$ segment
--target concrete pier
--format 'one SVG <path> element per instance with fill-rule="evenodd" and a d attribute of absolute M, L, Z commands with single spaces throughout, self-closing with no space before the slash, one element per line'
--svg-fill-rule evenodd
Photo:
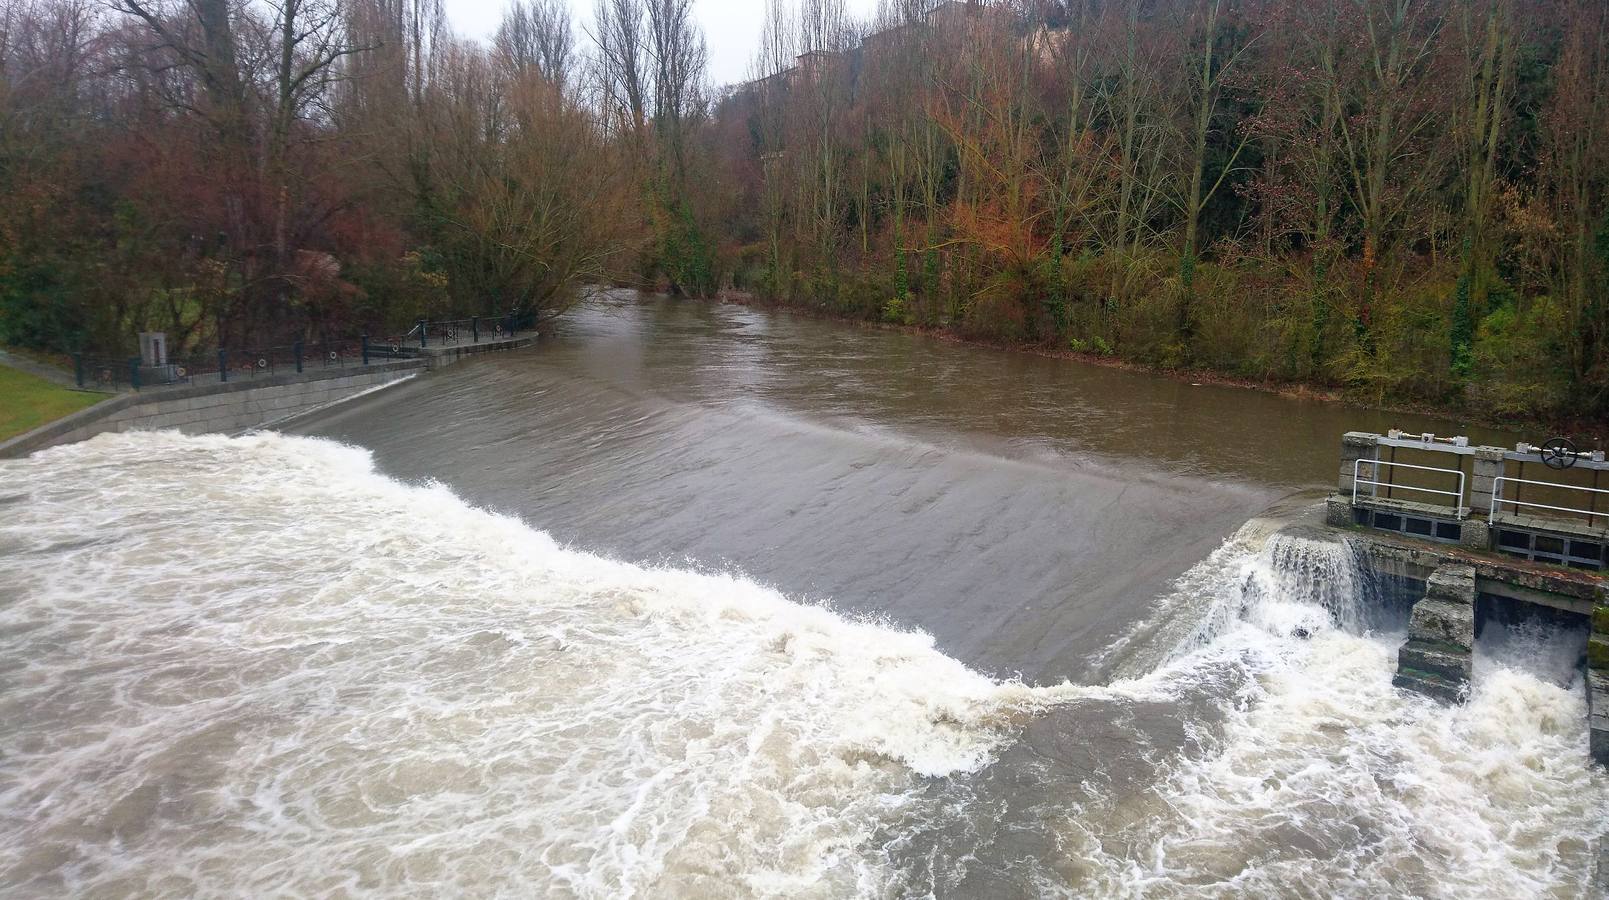
<path fill-rule="evenodd" d="M 1337 528 L 1360 527 L 1590 571 L 1609 572 L 1609 508 L 1609 490 L 1597 485 L 1609 466 L 1602 452 L 1574 455 L 1558 470 L 1547 464 L 1539 449 L 1521 443 L 1515 450 L 1470 445 L 1465 437 L 1441 438 L 1428 434 L 1416 436 L 1394 431 L 1388 435 L 1353 431 L 1342 436 L 1337 491 L 1327 500 L 1326 521 Z M 1396 459 L 1399 452 L 1416 462 Z M 1382 448 L 1392 455 L 1382 459 Z"/>
<path fill-rule="evenodd" d="M 1361 559 L 1371 571 L 1426 590 L 1410 613 L 1409 638 L 1399 652 L 1394 684 L 1449 703 L 1463 702 L 1470 693 L 1475 632 L 1494 616 L 1545 615 L 1557 622 L 1591 622 L 1587 677 L 1591 756 L 1609 767 L 1609 581 L 1609 510 L 1602 510 L 1609 495 L 1598 479 L 1609 470 L 1603 451 L 1573 452 L 1568 442 L 1554 442 L 1552 456 L 1526 443 L 1512 449 L 1471 445 L 1467 438 L 1393 432 L 1349 432 L 1342 437 L 1336 491 L 1326 500 L 1326 524 L 1349 533 L 1362 543 Z"/>
<path fill-rule="evenodd" d="M 1398 667 L 1393 684 L 1450 703 L 1462 702 L 1469 692 L 1475 634 L 1475 571 L 1473 565 L 1449 564 L 1437 568 L 1428 578 L 1425 597 L 1415 604 L 1411 613 L 1409 639 L 1399 652 Z"/>

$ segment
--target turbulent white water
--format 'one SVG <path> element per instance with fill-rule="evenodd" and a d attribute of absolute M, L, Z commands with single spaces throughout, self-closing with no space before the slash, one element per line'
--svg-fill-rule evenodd
<path fill-rule="evenodd" d="M 1239 538 L 1180 582 L 1209 612 L 1170 662 L 1145 677 L 1106 688 L 1032 688 L 982 677 L 936 650 L 928 637 L 802 605 L 739 577 L 633 567 L 562 547 L 518 521 L 469 508 L 441 486 L 404 486 L 374 473 L 366 452 L 328 442 L 263 434 L 239 439 L 131 433 L 0 463 L 0 888 L 9 894 L 517 894 L 607 896 L 868 896 L 963 892 L 956 881 L 915 877 L 899 829 L 921 832 L 929 821 L 992 817 L 1016 799 L 981 797 L 983 772 L 1002 765 L 1023 722 L 1104 704 L 1175 703 L 1182 717 L 1205 705 L 1195 752 L 1161 759 L 1145 747 L 1102 747 L 1117 763 L 1156 766 L 1156 780 L 1129 802 L 1038 797 L 1037 817 L 1059 855 L 1032 866 L 1033 890 L 1118 896 L 1581 896 L 1609 807 L 1609 782 L 1587 766 L 1583 691 L 1524 668 L 1529 650 L 1482 661 L 1471 703 L 1448 710 L 1392 690 L 1395 638 L 1360 634 L 1345 548 Z M 936 854 L 966 857 L 972 848 L 936 841 Z"/>
<path fill-rule="evenodd" d="M 1178 693 L 1215 679 L 1234 686 L 1221 708 L 1225 726 L 1204 737 L 1205 753 L 1168 765 L 1150 814 L 1124 835 L 1132 839 L 1120 858 L 1087 839 L 1066 848 L 1101 860 L 1101 885 L 1115 894 L 1133 891 L 1161 896 L 1572 897 L 1589 895 L 1595 847 L 1609 830 L 1609 780 L 1586 765 L 1585 696 L 1578 665 L 1585 634 L 1501 628 L 1479 647 L 1474 693 L 1467 705 L 1450 709 L 1391 688 L 1397 650 L 1406 635 L 1357 633 L 1365 617 L 1358 598 L 1370 597 L 1346 545 L 1276 535 L 1256 554 L 1235 550 L 1235 540 L 1201 568 L 1218 575 L 1217 590 L 1195 592 L 1204 626 L 1180 645 L 1180 655 L 1145 681 L 1162 681 Z"/>

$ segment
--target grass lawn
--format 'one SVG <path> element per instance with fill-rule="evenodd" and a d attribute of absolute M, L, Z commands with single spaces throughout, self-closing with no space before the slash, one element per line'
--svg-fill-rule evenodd
<path fill-rule="evenodd" d="M 0 365 L 0 440 L 4 440 L 30 430 L 106 399 L 106 395 L 65 389 L 40 378 Z"/>

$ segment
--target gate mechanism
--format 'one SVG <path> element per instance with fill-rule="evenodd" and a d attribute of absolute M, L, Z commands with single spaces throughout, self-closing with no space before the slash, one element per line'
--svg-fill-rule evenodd
<path fill-rule="evenodd" d="M 1563 470 L 1573 467 L 1581 456 L 1586 455 L 1578 452 L 1574 443 L 1567 438 L 1559 437 L 1554 437 L 1543 443 L 1537 452 L 1546 466 L 1556 470 Z"/>

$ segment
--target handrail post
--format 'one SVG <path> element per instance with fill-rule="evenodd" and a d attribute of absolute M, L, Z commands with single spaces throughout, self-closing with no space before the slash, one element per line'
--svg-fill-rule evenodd
<path fill-rule="evenodd" d="M 428 320 L 424 319 L 420 319 L 418 324 L 420 332 L 420 348 L 427 348 Z"/>
<path fill-rule="evenodd" d="M 141 358 L 129 358 L 130 378 L 130 384 L 135 391 L 139 391 L 141 387 L 140 376 L 140 368 Z"/>
<path fill-rule="evenodd" d="M 295 369 L 297 374 L 303 374 L 303 355 L 304 349 L 303 342 L 299 340 L 294 343 L 293 348 L 295 363 Z"/>
<path fill-rule="evenodd" d="M 479 316 L 475 316 L 471 318 L 472 334 L 472 339 L 475 344 L 479 342 Z"/>
<path fill-rule="evenodd" d="M 77 386 L 82 389 L 85 383 L 83 354 L 81 353 L 74 353 L 75 373 L 75 377 Z"/>
<path fill-rule="evenodd" d="M 219 378 L 220 382 L 228 382 L 228 374 L 227 351 L 221 347 L 218 351 L 219 373 Z"/>
<path fill-rule="evenodd" d="M 361 335 L 361 347 L 362 363 L 365 367 L 370 364 L 369 349 L 369 335 L 365 333 Z"/>

